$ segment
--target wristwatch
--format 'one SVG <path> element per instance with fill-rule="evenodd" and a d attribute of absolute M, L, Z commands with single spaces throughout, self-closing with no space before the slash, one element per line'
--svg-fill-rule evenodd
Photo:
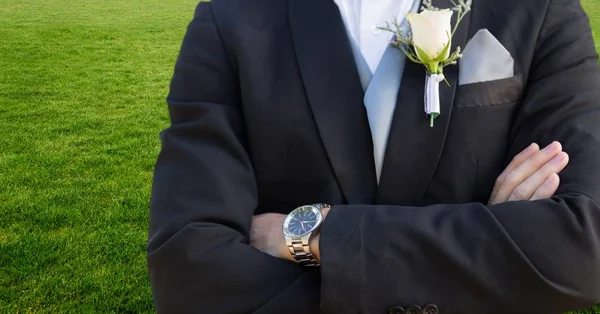
<path fill-rule="evenodd" d="M 331 206 L 326 204 L 314 204 L 299 207 L 288 214 L 283 223 L 283 231 L 288 248 L 293 256 L 300 265 L 310 267 L 320 266 L 319 262 L 314 257 L 309 246 L 309 241 L 312 234 L 318 232 L 323 220 L 321 210 Z"/>

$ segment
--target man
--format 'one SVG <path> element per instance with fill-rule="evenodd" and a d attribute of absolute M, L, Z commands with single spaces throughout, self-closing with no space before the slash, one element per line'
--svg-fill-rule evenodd
<path fill-rule="evenodd" d="M 432 129 L 423 111 L 424 67 L 386 54 L 391 35 L 373 27 L 418 8 L 418 3 L 402 1 L 361 1 L 359 6 L 340 0 L 216 0 L 199 5 L 184 39 L 168 98 L 172 126 L 162 133 L 163 148 L 157 164 L 152 195 L 148 262 L 156 310 L 163 313 L 494 313 L 555 313 L 588 307 L 600 300 L 600 71 L 587 18 L 577 0 L 476 0 L 452 39 L 452 46 L 467 49 L 461 63 L 444 70 L 449 85 L 441 85 L 441 113 Z M 510 66 L 499 65 L 514 76 L 464 83 L 475 74 L 476 56 L 490 56 L 485 66 L 494 66 L 494 53 L 510 57 Z M 379 93 L 401 70 L 401 82 L 392 87 L 394 108 L 388 135 L 373 132 L 385 117 L 371 114 L 370 107 L 388 102 L 390 97 Z M 493 44 L 492 55 L 466 42 L 479 36 Z M 386 143 L 384 159 L 375 158 L 373 142 L 382 140 Z M 433 0 L 434 7 L 451 8 L 451 0 Z M 378 64 L 388 62 L 399 65 L 391 69 Z"/>

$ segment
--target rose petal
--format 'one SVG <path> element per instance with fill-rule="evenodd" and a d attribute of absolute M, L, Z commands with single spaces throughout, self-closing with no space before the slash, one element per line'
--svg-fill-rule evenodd
<path fill-rule="evenodd" d="M 431 59 L 437 59 L 443 51 L 445 47 L 451 40 L 450 35 L 452 30 L 451 19 L 454 11 L 448 10 L 433 11 L 425 10 L 419 14 L 411 13 L 407 14 L 408 21 L 411 27 L 414 44 L 420 48 Z M 448 58 L 450 50 L 448 51 L 448 55 L 443 57 Z"/>

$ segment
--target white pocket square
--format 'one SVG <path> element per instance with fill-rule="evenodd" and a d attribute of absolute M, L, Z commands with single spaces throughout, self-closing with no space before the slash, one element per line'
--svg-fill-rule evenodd
<path fill-rule="evenodd" d="M 514 76 L 514 60 L 508 50 L 486 29 L 480 29 L 469 42 L 462 53 L 463 55 L 459 62 L 459 85 L 462 85 L 497 80 L 509 78 Z"/>

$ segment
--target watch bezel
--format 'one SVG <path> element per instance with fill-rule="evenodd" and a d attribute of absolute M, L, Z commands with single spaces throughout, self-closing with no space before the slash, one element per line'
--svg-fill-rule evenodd
<path fill-rule="evenodd" d="M 310 234 L 316 231 L 320 226 L 322 222 L 323 218 L 320 208 L 316 206 L 312 205 L 304 205 L 306 206 L 301 206 L 295 209 L 287 215 L 283 223 L 283 231 L 284 235 L 290 238 L 300 238 Z M 294 234 L 289 231 L 289 224 L 295 215 L 307 208 L 316 214 L 317 218 L 317 222 L 313 228 L 304 233 L 300 234 Z"/>

